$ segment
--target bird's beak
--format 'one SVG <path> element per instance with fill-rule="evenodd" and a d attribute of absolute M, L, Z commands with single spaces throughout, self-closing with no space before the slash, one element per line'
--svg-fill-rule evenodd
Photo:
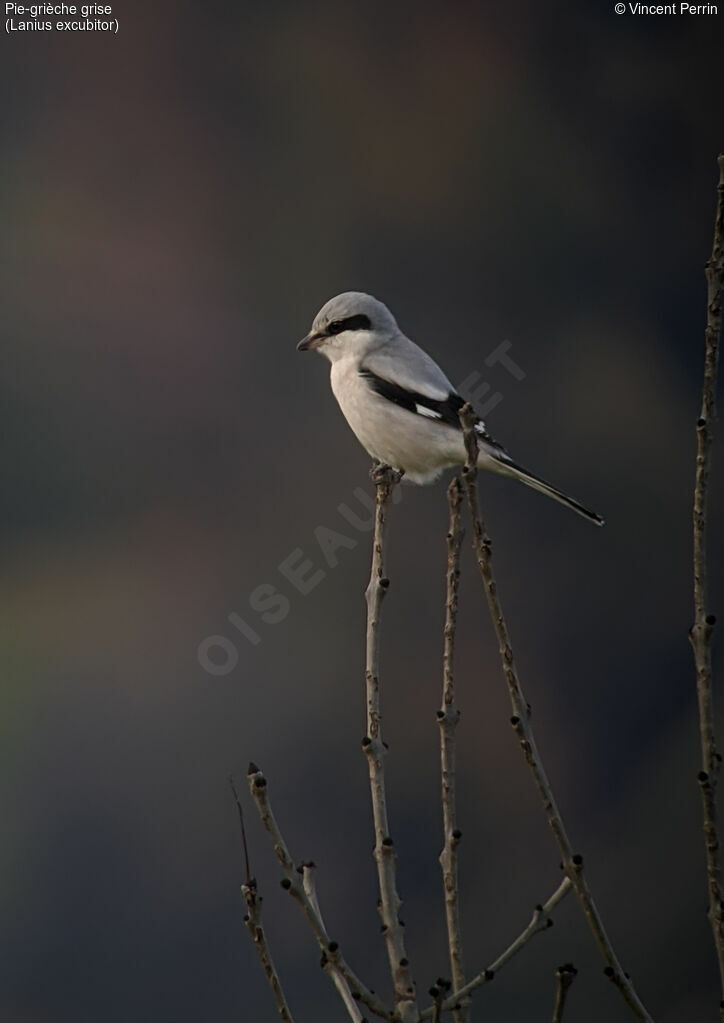
<path fill-rule="evenodd" d="M 315 349 L 321 345 L 325 339 L 325 335 L 323 334 L 311 332 L 299 342 L 297 346 L 297 351 L 306 351 Z"/>

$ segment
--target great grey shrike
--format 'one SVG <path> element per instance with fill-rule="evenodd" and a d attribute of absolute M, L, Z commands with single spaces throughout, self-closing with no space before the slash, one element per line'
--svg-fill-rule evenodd
<path fill-rule="evenodd" d="M 316 350 L 331 362 L 331 388 L 346 419 L 359 441 L 374 459 L 404 473 L 405 479 L 421 485 L 435 481 L 446 468 L 462 465 L 467 457 L 458 413 L 465 402 L 432 358 L 402 333 L 388 308 L 374 297 L 360 292 L 347 292 L 330 299 L 315 316 L 310 333 L 297 345 L 299 351 Z M 478 467 L 515 478 L 563 504 L 597 525 L 603 525 L 603 518 L 514 462 L 505 449 L 489 435 L 482 420 L 475 424 L 479 444 Z"/>

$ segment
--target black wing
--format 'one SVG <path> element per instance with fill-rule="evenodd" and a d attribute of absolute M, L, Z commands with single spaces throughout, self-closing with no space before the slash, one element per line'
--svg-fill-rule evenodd
<path fill-rule="evenodd" d="M 438 400 L 393 383 L 362 367 L 360 373 L 375 393 L 412 413 L 454 428 L 460 430 L 461 428 L 459 413 L 466 401 L 453 390 L 443 399 Z M 507 461 L 508 457 L 503 447 L 489 435 L 482 420 L 477 420 L 475 428 L 480 437 L 495 448 Z"/>

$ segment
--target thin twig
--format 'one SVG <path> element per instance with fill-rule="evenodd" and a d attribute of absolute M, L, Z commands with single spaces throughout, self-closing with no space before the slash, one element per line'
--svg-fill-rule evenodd
<path fill-rule="evenodd" d="M 244 818 L 242 805 L 238 795 L 233 776 L 229 775 L 228 779 L 237 807 L 241 834 L 245 868 L 245 880 L 247 884 L 251 881 L 250 861 L 249 857 Z"/>
<path fill-rule="evenodd" d="M 719 170 L 718 197 L 711 259 L 706 263 L 707 297 L 707 323 L 705 333 L 705 357 L 701 412 L 697 424 L 697 447 L 693 515 L 694 620 L 690 633 L 696 669 L 702 764 L 698 777 L 701 791 L 709 900 L 709 916 L 719 967 L 722 998 L 720 1005 L 720 1018 L 724 1022 L 724 913 L 719 856 L 719 840 L 716 809 L 716 791 L 721 758 L 716 746 L 712 684 L 712 638 L 716 618 L 707 612 L 707 561 L 706 544 L 708 484 L 711 458 L 710 454 L 716 410 L 716 391 L 722 300 L 724 293 L 724 154 L 718 157 Z"/>
<path fill-rule="evenodd" d="M 401 903 L 396 884 L 396 856 L 388 822 L 384 768 L 385 745 L 382 738 L 379 672 L 379 630 L 381 605 L 390 582 L 384 575 L 384 540 L 386 508 L 394 486 L 399 482 L 400 474 L 385 465 L 377 465 L 373 471 L 376 493 L 375 519 L 370 580 L 366 592 L 367 614 L 366 645 L 366 691 L 367 729 L 363 744 L 368 763 L 375 836 L 374 855 L 377 867 L 380 897 L 379 908 L 393 983 L 396 1013 L 401 1023 L 416 1023 L 418 1015 L 414 985 L 405 948 L 403 929 L 399 917 Z"/>
<path fill-rule="evenodd" d="M 456 756 L 455 735 L 461 712 L 456 705 L 453 666 L 456 623 L 457 619 L 460 553 L 463 534 L 461 519 L 462 490 L 459 480 L 456 476 L 448 486 L 449 520 L 447 539 L 446 603 L 444 634 L 442 706 L 437 715 L 440 730 L 441 754 L 441 776 L 444 846 L 439 858 L 442 870 L 450 964 L 454 993 L 465 986 L 459 903 L 458 868 L 458 848 L 462 834 L 457 825 L 456 804 Z M 463 998 L 453 1013 L 455 1023 L 469 1023 L 469 1000 Z"/>
<path fill-rule="evenodd" d="M 565 963 L 556 970 L 556 979 L 557 983 L 555 1000 L 552 1023 L 562 1023 L 563 1014 L 568 992 L 577 974 L 576 968 L 570 963 Z"/>
<path fill-rule="evenodd" d="M 242 805 L 237 792 L 233 777 L 229 776 L 228 780 L 237 806 L 243 845 L 245 872 L 245 881 L 241 888 L 247 909 L 244 919 L 245 925 L 250 933 L 266 976 L 281 1019 L 285 1023 L 294 1023 L 284 994 L 278 974 L 272 959 L 271 954 L 261 922 L 261 913 L 262 899 L 258 892 L 256 881 L 250 875 L 250 865 Z"/>
<path fill-rule="evenodd" d="M 551 915 L 554 909 L 572 888 L 571 880 L 566 876 L 556 890 L 544 904 L 536 906 L 531 920 L 527 926 L 505 950 L 502 954 L 464 986 L 464 988 L 452 995 L 443 1002 L 442 1011 L 449 1011 L 454 1009 L 460 998 L 470 994 L 478 988 L 492 981 L 501 968 L 515 956 L 528 942 L 536 934 L 546 930 L 553 925 Z M 433 1017 L 434 1006 L 423 1011 L 420 1018 L 425 1019 Z"/>
<path fill-rule="evenodd" d="M 353 1023 L 364 1023 L 364 1018 L 357 1002 L 352 995 L 350 987 L 341 971 L 334 961 L 325 955 L 323 962 L 323 968 L 331 977 Z M 302 875 L 303 888 L 311 904 L 322 922 L 323 920 L 317 897 L 314 873 L 315 865 L 312 861 L 302 864 L 298 870 Z"/>
<path fill-rule="evenodd" d="M 548 822 L 560 851 L 563 868 L 570 879 L 586 919 L 606 964 L 604 973 L 617 988 L 636 1017 L 641 1021 L 651 1023 L 651 1018 L 618 960 L 607 934 L 583 872 L 583 857 L 574 853 L 551 787 L 538 752 L 530 719 L 530 710 L 517 675 L 511 643 L 498 594 L 492 567 L 492 547 L 480 513 L 477 486 L 477 463 L 478 443 L 475 429 L 476 415 L 468 403 L 460 411 L 460 419 L 464 434 L 468 461 L 463 470 L 463 479 L 473 524 L 473 545 L 498 643 L 505 678 L 508 686 L 513 712 L 511 722 L 541 797 Z"/>
<path fill-rule="evenodd" d="M 248 910 L 243 920 L 252 938 L 272 993 L 280 1018 L 285 1023 L 294 1023 L 292 1016 L 285 997 L 277 971 L 274 965 L 264 931 L 261 924 L 261 908 L 262 900 L 257 891 L 257 885 L 255 879 L 250 879 L 240 887 Z"/>
<path fill-rule="evenodd" d="M 396 1023 L 396 1017 L 381 1001 L 354 973 L 346 963 L 337 942 L 331 940 L 316 906 L 308 896 L 271 809 L 268 795 L 266 778 L 256 765 L 250 763 L 248 780 L 251 793 L 257 807 L 262 823 L 270 837 L 276 855 L 284 874 L 281 884 L 298 903 L 313 933 L 322 954 L 322 965 L 325 969 L 328 961 L 338 970 L 348 984 L 353 998 L 362 1002 L 375 1014 L 391 1023 Z"/>

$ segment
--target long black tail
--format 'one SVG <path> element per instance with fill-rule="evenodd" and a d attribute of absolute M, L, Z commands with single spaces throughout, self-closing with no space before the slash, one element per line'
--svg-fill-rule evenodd
<path fill-rule="evenodd" d="M 536 490 L 552 498 L 598 526 L 603 526 L 605 520 L 596 513 L 584 506 L 574 499 L 509 459 L 495 458 L 499 472 L 506 475 L 510 475 Z M 491 468 L 488 460 L 485 468 Z"/>

